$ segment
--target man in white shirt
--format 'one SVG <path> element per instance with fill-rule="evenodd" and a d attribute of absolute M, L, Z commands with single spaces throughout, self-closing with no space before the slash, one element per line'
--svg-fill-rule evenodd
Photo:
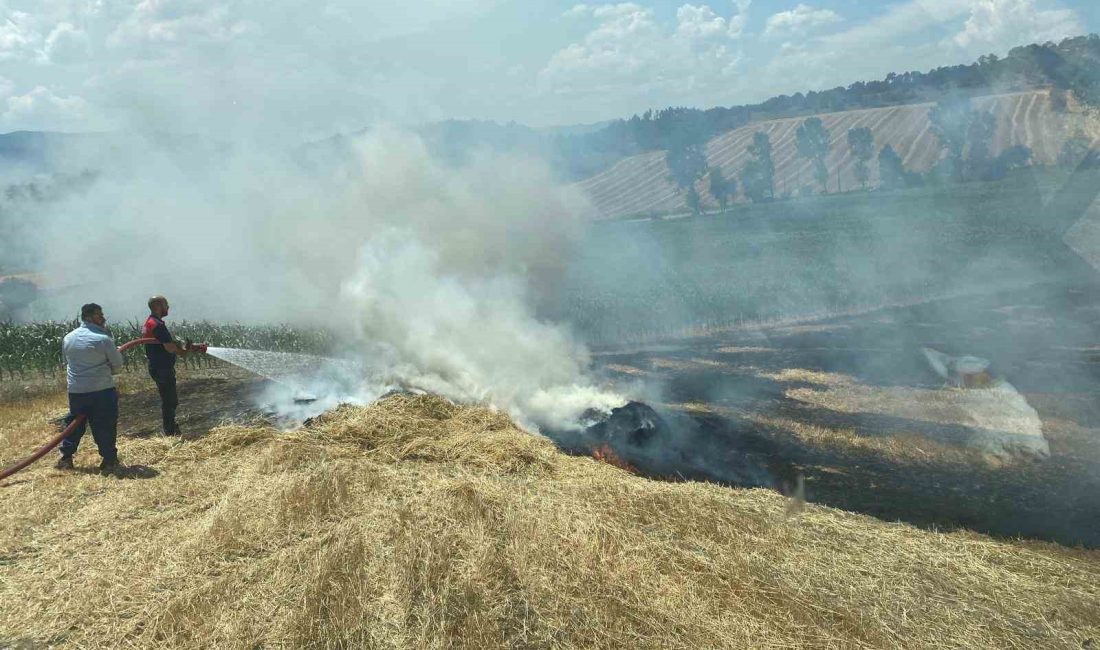
<path fill-rule="evenodd" d="M 69 420 L 84 414 L 87 419 L 64 439 L 60 446 L 61 456 L 56 465 L 57 469 L 73 469 L 73 457 L 85 432 L 86 424 L 90 424 L 101 459 L 100 470 L 106 473 L 118 471 L 117 445 L 118 395 L 114 375 L 122 370 L 123 359 L 105 325 L 106 319 L 100 306 L 94 303 L 82 305 L 81 313 L 82 325 L 65 336 L 62 347 L 67 366 L 67 382 L 70 411 Z"/>

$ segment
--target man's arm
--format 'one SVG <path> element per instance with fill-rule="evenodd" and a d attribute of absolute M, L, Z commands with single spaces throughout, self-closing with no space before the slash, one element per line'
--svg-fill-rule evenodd
<path fill-rule="evenodd" d="M 181 356 L 185 355 L 186 351 L 182 346 L 175 343 L 167 329 L 162 323 L 153 330 L 152 334 L 163 346 L 167 352 Z"/>
<path fill-rule="evenodd" d="M 112 338 L 108 336 L 103 338 L 101 343 L 111 369 L 111 374 L 118 374 L 122 371 L 124 364 L 124 359 L 122 355 L 118 350 Z"/>
<path fill-rule="evenodd" d="M 163 347 L 169 352 L 180 356 L 184 356 L 187 352 L 187 350 L 173 342 L 163 343 Z"/>

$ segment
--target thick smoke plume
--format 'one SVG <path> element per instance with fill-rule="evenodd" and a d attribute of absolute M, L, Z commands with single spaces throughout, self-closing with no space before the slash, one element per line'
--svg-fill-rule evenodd
<path fill-rule="evenodd" d="M 191 157 L 128 142 L 123 156 L 101 162 L 103 171 L 91 188 L 50 204 L 35 213 L 36 226 L 24 242 L 58 283 L 76 285 L 41 302 L 38 316 L 67 317 L 82 301 L 99 301 L 114 320 L 139 318 L 146 296 L 163 292 L 172 300 L 172 318 L 280 322 L 331 328 L 352 356 L 372 373 L 461 400 L 491 402 L 531 426 L 568 426 L 587 408 L 606 410 L 625 400 L 594 385 L 586 375 L 587 353 L 565 328 L 535 318 L 537 304 L 552 299 L 585 217 L 586 203 L 579 195 L 556 184 L 545 166 L 533 160 L 484 153 L 459 170 L 436 163 L 417 136 L 381 127 L 365 134 L 348 148 L 313 156 L 308 168 L 286 155 L 226 149 L 217 157 Z"/>

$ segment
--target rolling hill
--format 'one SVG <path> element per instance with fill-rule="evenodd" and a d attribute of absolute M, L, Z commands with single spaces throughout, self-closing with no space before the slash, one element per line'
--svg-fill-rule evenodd
<path fill-rule="evenodd" d="M 837 191 L 838 175 L 841 190 L 850 190 L 858 185 L 853 172 L 855 164 L 847 143 L 848 129 L 866 126 L 871 129 L 877 150 L 888 144 L 896 150 L 909 171 L 926 171 L 940 159 L 940 148 L 931 128 L 927 113 L 935 104 L 921 103 L 908 105 L 847 111 L 819 115 L 830 134 L 831 148 L 826 162 L 830 175 L 828 191 Z M 602 219 L 686 211 L 685 199 L 670 179 L 664 151 L 652 151 L 622 160 L 609 169 L 576 184 L 589 197 Z M 1035 164 L 1049 164 L 1054 162 L 1063 143 L 1085 119 L 1081 107 L 1072 102 L 1065 113 L 1053 110 L 1048 89 L 987 96 L 974 100 L 975 109 L 993 111 L 997 123 L 992 152 L 995 156 L 1010 147 L 1022 144 L 1032 149 Z M 773 149 L 776 194 L 794 193 L 800 186 L 813 184 L 811 162 L 797 156 L 795 132 L 806 116 L 753 123 L 715 137 L 705 145 L 708 165 L 721 168 L 726 177 L 738 176 L 749 157 L 746 150 L 757 130 L 769 133 Z M 714 206 L 704 178 L 696 186 L 706 206 Z M 870 161 L 872 187 L 878 180 L 877 161 Z M 1100 133 L 1094 128 L 1089 131 L 1095 142 Z M 740 190 L 735 200 L 745 200 Z"/>

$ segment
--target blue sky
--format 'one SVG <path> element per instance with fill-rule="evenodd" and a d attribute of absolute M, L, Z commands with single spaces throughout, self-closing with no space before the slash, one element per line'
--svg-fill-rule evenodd
<path fill-rule="evenodd" d="M 21 129 L 83 130 L 140 129 L 211 132 L 223 137 L 310 139 L 359 128 L 376 121 L 411 123 L 450 118 L 512 120 L 537 126 L 593 122 L 669 105 L 708 107 L 758 101 L 775 94 L 826 88 L 903 71 L 971 61 L 983 53 L 1003 54 L 1014 45 L 1100 31 L 1100 2 L 1094 0 L 718 0 L 687 2 L 576 3 L 545 0 L 335 0 L 306 3 L 293 0 L 0 0 L 0 132 Z"/>

